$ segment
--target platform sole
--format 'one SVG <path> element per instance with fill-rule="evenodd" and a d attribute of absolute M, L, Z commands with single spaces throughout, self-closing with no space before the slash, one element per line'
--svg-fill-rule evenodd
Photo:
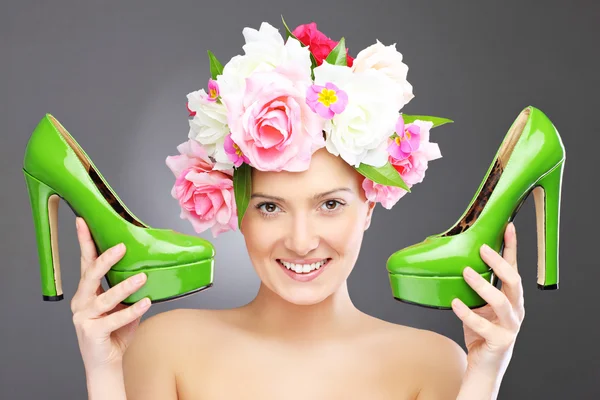
<path fill-rule="evenodd" d="M 393 296 L 398 300 L 415 305 L 439 309 L 451 309 L 451 303 L 454 298 L 458 298 L 464 302 L 469 308 L 477 308 L 488 304 L 468 284 L 462 276 L 428 276 L 406 275 L 389 273 L 389 278 Z M 495 286 L 498 280 L 493 271 L 489 271 L 480 275 L 487 281 L 491 283 Z"/>
<path fill-rule="evenodd" d="M 192 263 L 168 267 L 160 267 L 141 269 L 133 271 L 120 271 L 110 270 L 105 277 L 109 286 L 112 287 L 134 275 L 143 272 L 147 275 L 147 279 L 144 285 L 134 293 L 122 301 L 123 304 L 132 304 L 147 296 L 153 303 L 163 302 L 183 297 L 203 290 L 212 286 L 214 269 L 214 259 L 208 259 Z"/>

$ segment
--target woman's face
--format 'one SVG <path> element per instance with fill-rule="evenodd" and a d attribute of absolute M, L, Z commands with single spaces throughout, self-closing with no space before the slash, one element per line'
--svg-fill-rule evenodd
<path fill-rule="evenodd" d="M 322 148 L 313 154 L 309 169 L 302 172 L 267 172 L 252 170 L 252 196 L 242 222 L 242 230 L 252 263 L 263 284 L 289 302 L 301 305 L 314 304 L 320 302 L 332 294 L 345 282 L 357 260 L 364 232 L 369 226 L 374 204 L 366 199 L 361 185 L 363 177 L 344 161 Z"/>

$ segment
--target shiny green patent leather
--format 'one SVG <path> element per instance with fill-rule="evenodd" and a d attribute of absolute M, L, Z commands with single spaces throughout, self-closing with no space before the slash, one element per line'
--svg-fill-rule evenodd
<path fill-rule="evenodd" d="M 63 300 L 58 249 L 56 219 L 59 199 L 63 199 L 75 213 L 86 221 L 99 255 L 111 247 L 122 242 L 126 245 L 125 255 L 111 269 L 105 278 L 111 287 L 133 275 L 142 272 L 147 274 L 147 282 L 138 290 L 122 302 L 128 305 L 148 296 L 153 303 L 177 298 L 197 292 L 212 285 L 215 250 L 211 243 L 198 237 L 185 235 L 172 230 L 152 228 L 141 221 L 131 213 L 110 187 L 84 151 L 58 121 L 51 114 L 46 114 L 32 133 L 27 145 L 23 162 L 23 169 L 31 205 L 40 265 L 43 300 L 54 301 Z"/>
<path fill-rule="evenodd" d="M 504 231 L 530 193 L 534 194 L 537 223 L 538 245 L 538 289 L 558 289 L 559 227 L 562 179 L 565 161 L 565 149 L 559 134 L 555 127 L 543 112 L 530 105 L 522 111 L 512 124 L 477 191 L 466 210 L 453 227 L 442 233 L 429 236 L 421 242 L 407 247 L 392 254 L 386 263 L 393 295 L 398 300 L 422 306 L 451 310 L 451 301 L 458 296 L 468 307 L 475 308 L 487 304 L 464 280 L 462 272 L 465 267 L 470 266 L 488 281 L 496 286 L 498 279 L 480 255 L 480 247 L 485 243 L 502 255 Z"/>

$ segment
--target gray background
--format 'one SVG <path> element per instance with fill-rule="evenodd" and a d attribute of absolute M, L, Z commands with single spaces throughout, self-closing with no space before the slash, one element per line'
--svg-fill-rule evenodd
<path fill-rule="evenodd" d="M 331 38 L 345 37 L 352 55 L 378 39 L 387 45 L 396 42 L 408 66 L 415 97 L 402 111 L 448 117 L 456 123 L 432 131 L 431 141 L 439 143 L 444 158 L 431 162 L 425 179 L 390 212 L 378 206 L 356 267 L 349 280 L 351 296 L 358 308 L 385 320 L 440 332 L 463 344 L 461 323 L 451 311 L 436 311 L 407 305 L 392 299 L 384 263 L 391 253 L 451 226 L 465 210 L 511 123 L 524 106 L 535 105 L 547 114 L 560 131 L 568 153 L 563 186 L 559 291 L 543 292 L 536 289 L 537 255 L 533 195 L 528 199 L 515 220 L 519 237 L 519 263 L 524 282 L 527 314 L 500 393 L 500 399 L 590 399 L 599 397 L 600 359 L 596 289 L 600 275 L 597 259 L 597 182 L 591 180 L 598 158 L 598 46 L 600 6 L 592 1 L 451 2 L 380 0 L 358 1 L 222 1 L 36 2 L 19 0 L 0 4 L 0 189 L 2 233 L 0 251 L 4 257 L 0 279 L 0 399 L 86 398 L 84 373 L 68 305 L 79 279 L 79 251 L 72 212 L 61 201 L 59 231 L 65 302 L 42 302 L 34 231 L 21 166 L 25 145 L 33 128 L 47 111 L 57 117 L 78 141 L 131 210 L 148 224 L 194 234 L 189 222 L 179 219 L 178 203 L 169 194 L 175 179 L 163 161 L 187 138 L 186 93 L 205 87 L 209 75 L 208 48 L 224 63 L 242 50 L 242 28 L 268 21 L 282 31 L 281 13 L 292 28 L 314 20 Z M 208 231 L 201 236 L 214 241 L 218 255 L 214 288 L 179 301 L 154 305 L 147 316 L 174 308 L 228 308 L 252 300 L 259 283 L 247 256 L 241 234 L 229 232 L 214 240 Z"/>

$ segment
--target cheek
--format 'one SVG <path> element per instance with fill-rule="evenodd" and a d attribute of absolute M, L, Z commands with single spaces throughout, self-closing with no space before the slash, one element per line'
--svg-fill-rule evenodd
<path fill-rule="evenodd" d="M 345 257 L 351 257 L 358 253 L 364 232 L 364 228 L 366 211 L 362 212 L 362 209 L 351 208 L 341 215 L 330 219 L 330 222 L 325 225 L 323 229 L 324 234 L 322 238 L 341 255 Z"/>
<path fill-rule="evenodd" d="M 242 224 L 243 234 L 248 252 L 250 257 L 253 262 L 258 261 L 266 257 L 269 257 L 277 240 L 279 229 L 275 226 L 278 224 L 268 223 L 258 216 L 254 215 L 245 215 Z"/>

